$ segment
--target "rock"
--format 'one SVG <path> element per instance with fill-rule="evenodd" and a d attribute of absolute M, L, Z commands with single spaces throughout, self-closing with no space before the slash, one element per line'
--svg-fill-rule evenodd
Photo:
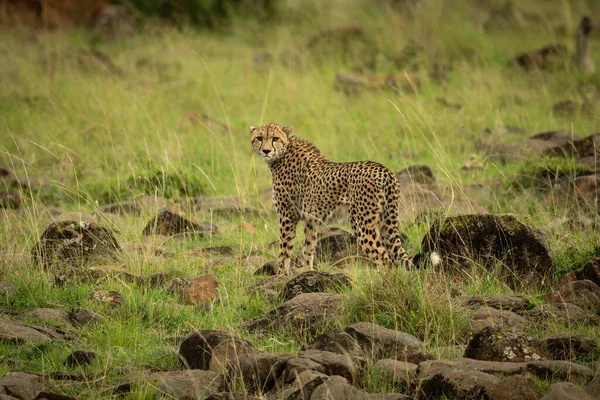
<path fill-rule="evenodd" d="M 222 392 L 206 397 L 205 400 L 261 400 L 259 399 L 254 397 L 246 394 L 238 393 L 226 392 Z"/>
<path fill-rule="evenodd" d="M 458 370 L 448 370 L 426 377 L 421 380 L 420 393 L 418 393 L 417 398 L 434 399 L 440 398 L 457 399 L 478 399 L 485 398 L 491 389 L 500 383 L 500 378 L 495 376 L 478 371 Z"/>
<path fill-rule="evenodd" d="M 567 303 L 575 305 L 584 310 L 588 310 L 594 312 L 600 312 L 600 286 L 589 280 L 583 280 L 579 281 L 569 282 L 563 287 L 550 295 L 549 302 L 552 304 L 560 304 Z"/>
<path fill-rule="evenodd" d="M 509 376 L 517 374 L 524 374 L 527 370 L 527 363 L 523 362 L 508 362 L 486 361 L 464 358 L 452 360 L 436 360 L 426 361 L 419 364 L 418 373 L 420 378 L 440 373 L 444 371 L 455 370 L 478 371 L 498 376 Z"/>
<path fill-rule="evenodd" d="M 325 351 L 349 356 L 350 358 L 363 356 L 363 350 L 357 341 L 350 335 L 344 332 L 333 332 L 331 333 L 325 333 L 317 336 L 312 343 L 303 345 L 301 349 L 303 351 L 314 350 Z"/>
<path fill-rule="evenodd" d="M 51 223 L 42 234 L 39 241 L 32 250 L 33 261 L 37 264 L 45 267 L 49 267 L 56 263 L 66 263 L 75 266 L 85 263 L 106 261 L 108 259 L 114 259 L 119 246 L 111 231 L 94 223 L 69 221 Z"/>
<path fill-rule="evenodd" d="M 11 209 L 19 209 L 22 203 L 22 199 L 19 193 L 15 191 L 11 190 L 0 190 L 0 208 Z"/>
<path fill-rule="evenodd" d="M 131 391 L 133 384 L 146 384 L 156 389 L 154 399 L 164 398 L 164 397 L 176 399 L 202 399 L 210 395 L 215 394 L 223 390 L 225 386 L 224 375 L 212 371 L 192 370 L 184 370 L 182 371 L 154 372 L 130 377 L 116 386 L 113 390 L 113 394 L 118 395 L 122 395 Z"/>
<path fill-rule="evenodd" d="M 330 376 L 335 375 L 343 377 L 351 383 L 357 382 L 360 377 L 358 375 L 359 370 L 355 364 L 355 362 L 350 356 L 325 351 L 313 350 L 308 350 L 306 351 L 301 351 L 298 355 L 299 358 L 306 358 L 323 366 L 325 371 L 324 373 Z"/>
<path fill-rule="evenodd" d="M 383 359 L 376 362 L 373 367 L 373 371 L 378 373 L 395 384 L 400 384 L 405 387 L 410 387 L 416 380 L 418 365 L 401 361 L 390 359 Z"/>
<path fill-rule="evenodd" d="M 342 273 L 332 274 L 326 272 L 314 271 L 306 271 L 289 280 L 284 286 L 282 293 L 282 298 L 285 300 L 289 300 L 301 293 L 328 292 L 329 291 L 339 292 L 344 288 L 350 286 L 351 282 L 349 277 L 345 274 Z"/>
<path fill-rule="evenodd" d="M 244 322 L 243 327 L 251 331 L 264 330 L 287 330 L 302 335 L 307 334 L 313 334 L 326 328 L 336 324 L 340 319 L 344 309 L 345 296 L 337 294 L 319 293 L 303 293 L 286 302 L 275 310 L 263 315 Z"/>
<path fill-rule="evenodd" d="M 523 296 L 499 295 L 478 295 L 474 296 L 463 296 L 458 299 L 458 305 L 462 307 L 479 306 L 485 306 L 500 310 L 524 311 L 530 308 L 531 304 L 529 300 Z"/>
<path fill-rule="evenodd" d="M 600 207 L 599 201 L 600 195 L 600 176 L 593 174 L 585 175 L 577 176 L 563 180 L 551 190 L 547 197 L 546 202 L 549 206 L 556 207 L 561 207 L 572 210 L 576 213 L 581 213 L 581 211 L 587 211 L 595 216 Z"/>
<path fill-rule="evenodd" d="M 115 291 L 101 290 L 92 290 L 89 295 L 90 299 L 107 305 L 111 307 L 117 307 L 123 303 L 123 296 L 119 293 Z"/>
<path fill-rule="evenodd" d="M 271 260 L 266 262 L 263 266 L 256 270 L 254 274 L 256 276 L 262 275 L 273 276 L 279 275 L 280 267 L 278 261 L 274 260 Z"/>
<path fill-rule="evenodd" d="M 561 44 L 552 44 L 533 51 L 520 54 L 511 61 L 511 64 L 522 68 L 528 71 L 540 69 L 542 70 L 546 70 L 563 63 L 569 54 L 567 47 Z"/>
<path fill-rule="evenodd" d="M 549 360 L 551 361 L 531 361 L 527 363 L 527 371 L 541 379 L 548 380 L 558 380 L 579 383 L 587 383 L 593 379 L 594 375 L 593 371 L 591 369 L 581 365 L 567 361 Z"/>
<path fill-rule="evenodd" d="M 0 379 L 0 390 L 6 394 L 21 400 L 32 400 L 36 399 L 39 393 L 45 388 L 46 384 L 43 376 L 35 373 L 16 371 L 18 372 L 8 372 L 5 376 Z"/>
<path fill-rule="evenodd" d="M 275 388 L 276 383 L 282 375 L 287 361 L 293 356 L 285 354 L 261 353 L 244 354 L 240 359 L 238 364 L 230 365 L 228 372 L 228 378 L 230 382 L 234 382 L 236 378 L 240 379 L 246 389 L 250 393 L 265 393 Z"/>
<path fill-rule="evenodd" d="M 549 355 L 545 348 L 524 333 L 521 330 L 514 328 L 488 327 L 475 334 L 467 346 L 465 353 L 465 357 L 475 359 L 489 361 L 508 361 L 513 362 L 539 360 L 549 359 Z"/>
<path fill-rule="evenodd" d="M 377 90 L 390 89 L 411 92 L 415 91 L 420 85 L 420 79 L 417 75 L 408 73 L 384 74 L 371 74 L 354 72 L 340 71 L 335 76 L 333 84 L 334 89 L 342 91 L 347 94 L 355 94 L 364 90 Z"/>
<path fill-rule="evenodd" d="M 503 380 L 503 381 L 489 389 L 487 394 L 490 400 L 537 400 L 541 398 L 541 394 L 531 381 L 523 376 L 515 375 Z"/>
<path fill-rule="evenodd" d="M 565 382 L 561 382 L 559 383 L 555 383 L 550 386 L 547 393 L 540 400 L 593 400 L 593 397 L 585 393 L 585 391 L 579 387 L 571 383 Z"/>
<path fill-rule="evenodd" d="M 356 400 L 368 400 L 368 395 L 350 384 L 346 379 L 340 376 L 332 376 L 320 385 L 317 386 L 309 397 L 310 400 L 345 400 L 349 399 Z"/>
<path fill-rule="evenodd" d="M 477 146 L 479 149 L 498 158 L 504 162 L 516 162 L 532 156 L 541 156 L 569 143 L 574 137 L 572 133 L 564 131 L 549 131 L 536 134 L 526 140 L 514 142 L 502 143 L 492 143 L 484 139 L 480 140 Z"/>
<path fill-rule="evenodd" d="M 202 330 L 194 333 L 189 336 L 181 343 L 179 353 L 186 366 L 191 369 L 197 369 L 214 371 L 219 372 L 226 372 L 228 367 L 236 367 L 241 357 L 253 351 L 252 347 L 248 342 L 241 339 L 237 333 L 221 330 Z"/>
<path fill-rule="evenodd" d="M 316 388 L 331 378 L 321 373 L 311 370 L 305 370 L 294 375 L 291 375 L 291 379 L 285 381 L 289 383 L 278 391 L 269 394 L 268 398 L 273 400 L 280 399 L 310 399 L 312 394 Z"/>
<path fill-rule="evenodd" d="M 200 307 L 210 307 L 219 297 L 219 286 L 215 275 L 206 275 L 193 279 L 182 291 L 182 300 L 185 305 L 196 305 Z"/>
<path fill-rule="evenodd" d="M 558 319 L 569 325 L 574 323 L 595 324 L 600 323 L 600 318 L 596 312 L 582 309 L 578 306 L 568 303 L 557 303 L 555 304 L 544 304 L 536 306 L 527 313 L 530 316 L 545 321 L 549 319 Z"/>
<path fill-rule="evenodd" d="M 593 355 L 598 349 L 598 344 L 596 340 L 579 335 L 557 334 L 559 335 L 553 335 L 543 338 L 540 343 L 545 346 L 553 360 L 570 360 L 584 358 Z"/>
<path fill-rule="evenodd" d="M 289 383 L 295 380 L 300 375 L 305 372 L 310 372 L 317 373 L 321 375 L 325 376 L 326 368 L 321 364 L 315 361 L 308 358 L 296 357 L 292 357 L 286 361 L 282 378 L 283 382 Z"/>
<path fill-rule="evenodd" d="M 189 286 L 191 282 L 184 278 L 178 277 L 177 277 L 170 280 L 169 281 L 166 286 L 166 289 L 168 293 L 174 294 L 180 297 L 182 296 L 183 292 L 184 289 Z"/>
<path fill-rule="evenodd" d="M 470 326 L 471 332 L 476 333 L 488 327 L 497 327 L 501 328 L 506 327 L 513 327 L 523 329 L 528 325 L 528 321 L 523 317 L 511 311 L 497 309 L 484 306 L 481 306 L 474 315 L 469 324 Z"/>
<path fill-rule="evenodd" d="M 129 215 L 138 216 L 141 214 L 142 208 L 139 202 L 133 201 L 121 201 L 102 206 L 98 209 L 102 213 L 107 213 L 121 215 Z"/>
<path fill-rule="evenodd" d="M 594 398 L 600 398 L 600 373 L 597 373 L 595 377 L 588 385 L 586 389 L 586 393 L 590 395 Z"/>
<path fill-rule="evenodd" d="M 359 343 L 365 354 L 371 355 L 376 359 L 392 357 L 397 353 L 406 349 L 420 350 L 423 344 L 419 339 L 409 334 L 385 328 L 376 324 L 364 322 L 360 322 L 349 326 L 345 328 L 345 332 L 355 339 Z"/>
<path fill-rule="evenodd" d="M 253 294 L 259 294 L 264 298 L 270 301 L 278 300 L 285 284 L 288 280 L 288 277 L 286 275 L 276 274 L 278 275 L 273 275 L 263 280 L 257 282 L 251 285 L 248 289 L 249 292 Z"/>
<path fill-rule="evenodd" d="M 40 344 L 54 340 L 69 339 L 69 337 L 64 330 L 56 328 L 45 327 L 24 323 L 6 318 L 0 316 L 0 341 L 18 344 L 22 343 L 35 344 Z"/>
<path fill-rule="evenodd" d="M 87 365 L 91 365 L 96 357 L 96 353 L 92 351 L 88 351 L 78 350 L 69 355 L 65 361 L 64 365 L 71 367 L 82 366 Z"/>
<path fill-rule="evenodd" d="M 596 157 L 600 151 L 599 149 L 600 145 L 600 132 L 581 138 L 571 136 L 563 143 L 557 145 L 545 151 L 543 155 L 580 158 L 587 157 Z"/>
<path fill-rule="evenodd" d="M 52 392 L 40 392 L 36 398 L 35 400 L 75 400 L 74 398 L 64 395 Z"/>
<path fill-rule="evenodd" d="M 46 308 L 37 308 L 27 313 L 26 315 L 32 317 L 42 320 L 46 322 L 59 322 L 67 324 L 71 324 L 71 319 L 69 313 L 65 311 L 56 309 Z"/>
<path fill-rule="evenodd" d="M 397 351 L 393 356 L 394 359 L 400 361 L 407 363 L 415 364 L 419 364 L 423 362 L 437 359 L 433 354 L 428 353 L 421 350 L 405 348 Z"/>
<path fill-rule="evenodd" d="M 361 254 L 361 251 L 353 234 L 338 228 L 332 228 L 329 233 L 325 233 L 318 239 L 315 254 L 315 263 L 330 262 L 334 263 L 348 257 L 357 256 Z"/>
<path fill-rule="evenodd" d="M 401 170 L 395 174 L 396 178 L 401 182 L 406 181 L 413 183 L 419 183 L 419 184 L 435 186 L 436 184 L 436 179 L 432 169 L 426 165 L 412 165 Z"/>
<path fill-rule="evenodd" d="M 4 281 L 0 281 L 0 297 L 6 299 L 4 300 L 8 300 L 15 296 L 17 292 L 17 290 L 13 285 L 9 283 Z"/>
<path fill-rule="evenodd" d="M 589 280 L 600 286 L 600 257 L 594 257 L 587 262 L 582 269 L 574 272 L 574 276 L 579 280 Z"/>
<path fill-rule="evenodd" d="M 471 260 L 479 261 L 487 268 L 493 271 L 497 266 L 498 260 L 502 261 L 502 276 L 506 276 L 509 284 L 513 286 L 521 285 L 526 286 L 533 284 L 544 283 L 548 277 L 554 276 L 555 271 L 554 256 L 543 233 L 527 224 L 520 221 L 516 216 L 509 214 L 501 215 L 464 215 L 440 219 L 435 222 L 422 240 L 422 251 L 427 252 L 437 251 L 442 256 L 444 268 L 450 271 L 461 272 L 464 268 L 473 266 Z"/>
<path fill-rule="evenodd" d="M 155 217 L 150 220 L 142 232 L 143 235 L 164 235 L 171 236 L 179 234 L 194 235 L 201 236 L 215 234 L 217 230 L 216 226 L 210 224 L 205 222 L 201 224 L 197 224 L 166 208 L 162 208 Z"/>
<path fill-rule="evenodd" d="M 199 249 L 200 253 L 205 254 L 215 254 L 223 256 L 232 256 L 234 252 L 231 246 L 224 245 L 222 246 L 215 246 Z"/>
<path fill-rule="evenodd" d="M 75 309 L 69 313 L 70 318 L 73 325 L 78 326 L 85 326 L 98 323 L 101 323 L 105 320 L 100 315 L 92 311 L 87 310 L 83 309 Z"/>

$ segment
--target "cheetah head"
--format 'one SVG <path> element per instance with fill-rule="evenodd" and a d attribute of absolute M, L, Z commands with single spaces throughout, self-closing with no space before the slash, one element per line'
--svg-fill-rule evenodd
<path fill-rule="evenodd" d="M 293 126 L 286 126 L 282 127 L 276 124 L 268 124 L 258 128 L 250 127 L 252 145 L 254 153 L 259 156 L 264 160 L 269 163 L 274 161 L 281 157 L 285 152 L 289 143 L 289 137 L 293 131 Z"/>

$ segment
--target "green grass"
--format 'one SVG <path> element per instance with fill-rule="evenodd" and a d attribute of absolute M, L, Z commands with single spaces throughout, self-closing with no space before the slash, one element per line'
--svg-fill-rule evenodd
<path fill-rule="evenodd" d="M 331 161 L 374 160 L 396 171 L 415 163 L 432 166 L 440 188 L 451 187 L 460 194 L 462 184 L 499 182 L 495 200 L 483 205 L 495 212 L 524 214 L 548 235 L 560 276 L 580 267 L 591 256 L 598 255 L 597 216 L 582 215 L 589 225 L 562 224 L 565 218 L 577 219 L 570 210 L 550 208 L 535 190 L 536 174 L 578 169 L 569 159 L 557 163 L 535 160 L 504 164 L 478 151 L 477 142 L 482 138 L 496 142 L 519 140 L 542 131 L 563 129 L 582 136 L 598 131 L 600 116 L 555 117 L 551 105 L 565 99 L 579 100 L 581 90 L 600 91 L 600 76 L 582 77 L 571 63 L 552 72 L 523 72 L 506 66 L 515 54 L 557 41 L 573 47 L 571 37 L 562 37 L 549 27 L 574 26 L 582 12 L 600 16 L 598 6 L 582 3 L 532 1 L 528 6 L 545 18 L 546 23 L 515 30 L 485 32 L 480 23 L 485 10 L 476 0 L 456 7 L 452 1 L 434 0 L 411 20 L 372 2 L 288 2 L 275 21 L 265 24 L 235 16 L 226 33 L 145 25 L 135 36 L 104 43 L 88 32 L 0 32 L 0 77 L 0 163 L 24 178 L 44 178 L 49 183 L 33 190 L 19 189 L 25 200 L 21 210 L 0 214 L 0 260 L 4 279 L 18 288 L 15 297 L 0 299 L 0 308 L 23 312 L 42 306 L 67 310 L 78 307 L 94 310 L 105 318 L 104 324 L 73 330 L 78 339 L 39 346 L 1 345 L 0 359 L 16 358 L 24 361 L 17 369 L 39 371 L 70 370 L 86 374 L 85 383 L 60 382 L 60 390 L 77 398 L 100 398 L 106 389 L 124 379 L 123 369 L 137 370 L 148 364 L 166 369 L 177 369 L 179 362 L 169 339 L 200 329 L 240 329 L 241 322 L 269 311 L 280 304 L 251 294 L 247 289 L 259 279 L 238 263 L 209 267 L 210 256 L 192 256 L 188 251 L 208 246 L 230 245 L 237 256 L 266 253 L 266 245 L 278 239 L 278 224 L 275 215 L 223 218 L 194 208 L 186 196 L 236 196 L 248 205 L 258 205 L 270 183 L 269 168 L 251 154 L 249 126 L 272 122 L 294 125 L 296 134 L 315 143 Z M 163 245 L 174 257 L 157 257 L 149 250 L 139 255 L 126 251 L 114 266 L 142 276 L 162 271 L 189 278 L 208 273 L 217 274 L 221 292 L 219 301 L 208 311 L 181 305 L 179 299 L 162 288 L 110 278 L 56 287 L 50 274 L 32 265 L 28 253 L 51 220 L 45 209 L 56 208 L 73 216 L 91 217 L 104 204 L 142 194 L 168 198 L 169 204 L 179 207 L 195 220 L 218 224 L 220 234 L 203 238 L 169 240 Z M 381 273 L 356 262 L 346 269 L 355 282 L 343 322 L 371 321 L 419 336 L 434 355 L 452 354 L 451 346 L 463 345 L 469 314 L 453 306 L 454 295 L 515 293 L 496 278 L 474 273 L 469 281 L 455 282 L 433 271 Z M 336 73 L 365 67 L 365 59 L 373 60 L 374 73 L 400 72 L 392 61 L 409 42 L 424 47 L 405 63 L 405 69 L 421 78 L 421 86 L 412 91 L 380 90 L 347 95 L 331 87 Z M 147 241 L 140 232 L 159 206 L 155 205 L 138 216 L 99 216 L 99 222 L 114 230 L 122 245 Z M 311 50 L 306 43 L 320 31 L 347 25 L 361 25 L 365 35 L 346 51 L 334 41 Z M 263 351 L 296 353 L 307 337 L 287 332 L 259 335 L 240 332 Z M 99 360 L 82 370 L 66 368 L 62 363 L 68 354 L 77 348 L 97 351 Z M 124 304 L 112 310 L 87 298 L 91 289 L 117 290 L 124 296 Z M 191 109 L 223 122 L 228 128 L 224 133 L 202 124 L 188 126 L 180 120 Z M 109 73 L 79 51 L 93 49 L 105 53 L 123 73 Z M 427 223 L 400 227 L 408 234 L 407 249 L 411 254 L 418 251 Z M 483 134 L 482 129 L 500 124 L 521 126 L 526 134 Z M 390 390 L 375 373 L 367 373 L 364 384 L 372 393 Z M 428 74 L 437 62 L 448 66 L 447 80 L 440 84 Z M 254 55 L 268 51 L 275 61 L 265 66 L 254 65 Z M 472 154 L 484 161 L 482 169 L 461 169 Z M 599 337 L 598 327 L 574 326 L 569 331 Z M 537 303 L 544 300 L 534 287 L 517 291 Z M 446 109 L 436 98 L 463 105 L 460 111 Z M 143 387 L 129 398 L 152 398 Z M 537 333 L 558 332 L 561 327 L 550 324 Z M 12 368 L 0 362 L 0 374 Z M 324 270 L 338 271 L 335 266 L 323 265 Z M 295 249 L 301 247 L 301 229 Z M 599 52 L 593 56 L 600 66 Z"/>

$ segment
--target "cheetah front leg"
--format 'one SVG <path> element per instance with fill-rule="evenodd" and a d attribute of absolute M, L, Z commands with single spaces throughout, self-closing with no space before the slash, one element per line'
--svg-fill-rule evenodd
<path fill-rule="evenodd" d="M 292 217 L 284 215 L 280 215 L 280 253 L 279 260 L 280 272 L 289 276 L 290 272 L 291 257 L 292 255 L 298 220 Z"/>
<path fill-rule="evenodd" d="M 305 226 L 305 240 L 304 244 L 303 255 L 304 263 L 308 270 L 314 270 L 314 259 L 316 246 L 318 237 L 319 223 L 316 221 L 308 221 L 307 219 Z"/>

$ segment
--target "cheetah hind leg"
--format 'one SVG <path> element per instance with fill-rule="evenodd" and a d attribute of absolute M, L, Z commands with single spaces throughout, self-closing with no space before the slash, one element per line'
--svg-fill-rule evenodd
<path fill-rule="evenodd" d="M 387 268 L 391 268 L 394 264 L 391 259 L 386 248 L 383 243 L 379 231 L 379 213 L 378 207 L 374 207 L 364 213 L 366 214 L 362 218 L 356 216 L 355 212 L 350 211 L 350 215 L 355 216 L 352 218 L 358 218 L 359 221 L 353 221 L 352 225 L 357 227 L 356 233 L 358 244 L 361 248 L 363 253 L 366 257 L 375 261 Z M 363 222 L 365 221 L 370 221 L 367 223 Z M 360 220 L 363 224 L 361 225 Z"/>

